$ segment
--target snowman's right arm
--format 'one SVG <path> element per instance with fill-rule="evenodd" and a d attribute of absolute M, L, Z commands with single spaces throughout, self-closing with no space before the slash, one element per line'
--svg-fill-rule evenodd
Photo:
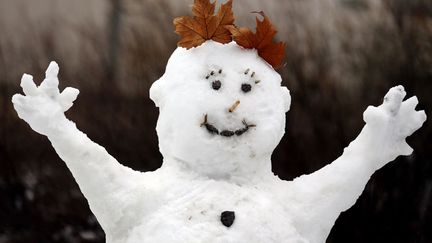
<path fill-rule="evenodd" d="M 87 135 L 77 129 L 76 125 L 65 117 L 64 112 L 71 107 L 78 94 L 78 89 L 67 88 L 60 94 L 58 88 L 58 65 L 52 61 L 46 72 L 46 78 L 39 87 L 35 85 L 30 75 L 24 75 L 21 84 L 25 95 L 15 94 L 12 99 L 15 109 L 20 117 L 28 123 L 32 129 L 41 134 L 47 136 L 55 150 L 71 171 L 82 192 L 87 199 L 91 209 L 104 229 L 114 228 L 117 221 L 124 217 L 124 212 L 128 206 L 128 199 L 131 193 L 139 182 L 142 174 L 120 164 L 102 147 L 90 140 Z"/>
<path fill-rule="evenodd" d="M 374 172 L 398 156 L 411 154 L 413 150 L 406 142 L 405 138 L 421 127 L 426 119 L 425 111 L 416 111 L 415 108 L 418 102 L 416 96 L 402 102 L 406 93 L 401 85 L 389 90 L 384 99 L 384 103 L 377 107 L 369 106 L 363 115 L 366 124 L 356 139 L 350 143 L 338 159 L 321 169 L 309 175 L 304 175 L 289 183 L 289 201 L 293 210 L 293 219 L 300 232 L 312 242 L 324 242 L 339 214 L 352 206 L 363 191 L 369 179 Z"/>

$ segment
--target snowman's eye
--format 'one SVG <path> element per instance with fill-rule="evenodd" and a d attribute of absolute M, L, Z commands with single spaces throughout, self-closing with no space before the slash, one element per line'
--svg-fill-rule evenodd
<path fill-rule="evenodd" d="M 212 88 L 215 90 L 219 90 L 221 87 L 221 82 L 218 80 L 216 80 L 212 82 Z"/>
<path fill-rule="evenodd" d="M 245 93 L 250 92 L 252 88 L 253 87 L 249 84 L 247 84 L 245 83 L 241 85 L 241 90 Z"/>

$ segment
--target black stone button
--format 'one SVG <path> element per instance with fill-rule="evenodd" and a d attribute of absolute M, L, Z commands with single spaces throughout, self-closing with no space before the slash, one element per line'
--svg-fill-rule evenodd
<path fill-rule="evenodd" d="M 225 211 L 221 213 L 221 221 L 224 226 L 229 227 L 232 225 L 235 219 L 235 213 L 232 211 Z"/>

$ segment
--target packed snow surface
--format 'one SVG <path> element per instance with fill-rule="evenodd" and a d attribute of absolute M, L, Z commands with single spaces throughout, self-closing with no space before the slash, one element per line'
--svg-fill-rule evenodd
<path fill-rule="evenodd" d="M 263 243 L 308 243 L 321 243 L 325 241 L 335 221 L 341 212 L 352 206 L 361 193 L 370 176 L 378 169 L 400 155 L 409 155 L 413 150 L 405 143 L 405 138 L 421 127 L 426 118 L 424 111 L 416 111 L 417 97 L 412 97 L 404 102 L 405 92 L 402 86 L 391 88 L 385 97 L 383 104 L 377 107 L 371 106 L 364 113 L 365 126 L 358 136 L 337 160 L 314 173 L 299 177 L 292 181 L 282 181 L 271 173 L 271 154 L 285 132 L 285 113 L 289 110 L 291 98 L 288 89 L 281 86 L 281 76 L 252 50 L 245 50 L 234 43 L 224 44 L 208 41 L 202 45 L 188 50 L 179 47 L 169 59 L 165 74 L 154 83 L 150 91 L 151 98 L 161 111 L 157 125 L 160 149 L 164 157 L 163 166 L 155 172 L 141 173 L 121 165 L 100 146 L 91 141 L 85 134 L 79 131 L 74 123 L 65 117 L 64 112 L 71 107 L 79 91 L 70 87 L 59 93 L 57 76 L 59 69 L 56 63 L 51 63 L 46 73 L 46 78 L 38 88 L 30 75 L 24 75 L 21 84 L 25 95 L 16 94 L 12 100 L 19 117 L 25 120 L 35 131 L 48 137 L 56 151 L 72 172 L 91 208 L 106 233 L 108 243 L 137 243 L 148 242 L 171 243 Z"/>

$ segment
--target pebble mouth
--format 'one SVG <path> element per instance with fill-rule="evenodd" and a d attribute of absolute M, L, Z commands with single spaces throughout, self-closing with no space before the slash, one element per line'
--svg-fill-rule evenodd
<path fill-rule="evenodd" d="M 240 136 L 245 133 L 252 127 L 256 127 L 256 125 L 250 124 L 248 124 L 244 119 L 242 122 L 243 126 L 244 127 L 234 131 L 230 130 L 223 130 L 221 131 L 218 129 L 213 125 L 208 122 L 208 118 L 207 114 L 205 114 L 203 123 L 201 123 L 201 127 L 205 127 L 206 129 L 210 134 L 223 136 L 226 137 L 231 137 L 235 135 L 238 136 Z"/>

